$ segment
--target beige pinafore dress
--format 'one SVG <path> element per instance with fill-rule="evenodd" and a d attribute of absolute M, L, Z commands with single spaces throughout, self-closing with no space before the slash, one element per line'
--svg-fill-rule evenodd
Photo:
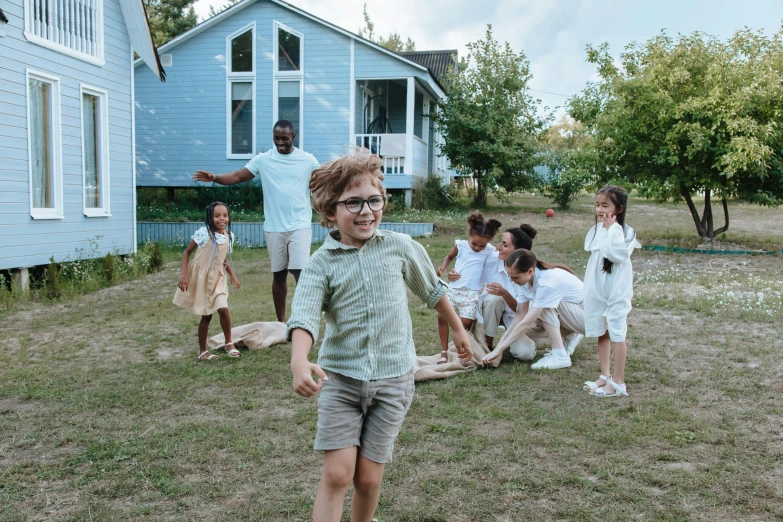
<path fill-rule="evenodd" d="M 227 276 L 223 263 L 232 249 L 233 233 L 230 239 L 224 234 L 216 234 L 215 246 L 206 227 L 202 227 L 192 237 L 198 247 L 188 266 L 189 284 L 187 292 L 177 289 L 172 303 L 201 316 L 214 314 L 219 308 L 227 308 L 228 289 Z"/>

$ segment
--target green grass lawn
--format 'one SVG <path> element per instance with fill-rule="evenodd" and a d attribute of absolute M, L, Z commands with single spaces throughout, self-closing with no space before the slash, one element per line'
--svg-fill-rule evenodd
<path fill-rule="evenodd" d="M 635 309 L 629 319 L 628 399 L 591 399 L 580 386 L 599 374 L 594 340 L 586 339 L 576 351 L 571 369 L 542 373 L 532 372 L 527 364 L 513 363 L 446 380 L 420 384 L 384 479 L 378 517 L 382 521 L 521 521 L 525 520 L 770 521 L 783 519 L 783 343 L 780 338 L 783 321 L 783 256 L 676 255 L 638 251 L 633 259 L 637 276 Z M 5 356 L 0 367 L 0 521 L 76 520 L 216 520 L 308 520 L 319 475 L 322 456 L 311 449 L 316 427 L 316 401 L 303 399 L 292 392 L 288 344 L 211 363 L 197 363 L 196 317 L 171 305 L 179 269 L 173 253 L 164 270 L 143 279 L 54 303 L 20 302 L 2 315 L 0 346 Z M 581 243 L 593 221 L 591 197 L 577 200 L 573 210 L 545 219 L 545 198 L 520 197 L 487 210 L 507 227 L 528 221 L 540 230 L 533 249 L 545 260 L 566 263 L 582 274 L 587 258 Z M 243 287 L 229 299 L 234 324 L 273 319 L 269 257 L 264 249 L 243 249 L 233 257 Z M 685 206 L 652 204 L 632 198 L 627 218 L 644 244 L 692 244 L 693 227 Z M 783 210 L 732 204 L 732 228 L 720 243 L 783 249 Z M 408 212 L 409 221 L 436 220 L 436 235 L 420 240 L 437 264 L 464 232 L 464 212 Z M 411 298 L 410 307 L 418 353 L 430 355 L 439 351 L 435 313 Z"/>

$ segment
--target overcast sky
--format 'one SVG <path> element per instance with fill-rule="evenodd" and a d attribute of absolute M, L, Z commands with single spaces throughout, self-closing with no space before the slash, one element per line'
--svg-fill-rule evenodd
<path fill-rule="evenodd" d="M 595 68 L 585 62 L 585 45 L 608 42 L 615 57 L 630 41 L 644 41 L 666 29 L 669 34 L 690 33 L 696 30 L 726 38 L 745 26 L 771 34 L 780 28 L 783 17 L 783 0 L 449 0 L 367 0 L 367 6 L 377 34 L 385 35 L 396 30 L 403 38 L 412 37 L 418 50 L 455 49 L 464 57 L 467 43 L 483 37 L 487 24 L 492 24 L 495 38 L 502 42 L 507 40 L 515 51 L 524 51 L 531 63 L 533 94 L 549 107 L 562 106 L 568 97 L 581 91 L 585 84 L 595 78 Z M 291 4 L 354 33 L 363 26 L 362 9 L 365 0 L 288 0 Z M 201 19 L 206 16 L 210 4 L 217 6 L 224 4 L 223 0 L 197 0 L 195 7 Z"/>

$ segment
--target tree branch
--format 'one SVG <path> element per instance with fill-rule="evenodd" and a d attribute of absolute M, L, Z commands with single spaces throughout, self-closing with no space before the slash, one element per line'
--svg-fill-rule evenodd
<path fill-rule="evenodd" d="M 687 204 L 690 211 L 700 237 L 705 237 L 706 233 L 698 214 L 698 212 L 694 204 L 690 194 L 687 188 L 683 184 L 680 187 L 680 192 Z"/>
<path fill-rule="evenodd" d="M 724 218 L 725 222 L 724 226 L 713 232 L 715 236 L 719 235 L 727 231 L 729 227 L 729 216 L 727 203 L 727 199 L 722 197 L 722 203 L 724 214 Z"/>

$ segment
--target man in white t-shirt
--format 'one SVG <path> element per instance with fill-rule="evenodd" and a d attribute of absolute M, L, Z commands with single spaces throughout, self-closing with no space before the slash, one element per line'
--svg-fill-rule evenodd
<path fill-rule="evenodd" d="M 263 188 L 264 228 L 267 246 L 271 261 L 273 275 L 272 294 L 278 321 L 284 322 L 288 272 L 292 273 L 297 283 L 300 274 L 309 259 L 312 236 L 312 212 L 309 187 L 311 172 L 320 166 L 314 156 L 293 146 L 296 131 L 288 120 L 279 120 L 272 129 L 275 148 L 259 154 L 247 163 L 245 167 L 233 172 L 217 175 L 198 169 L 193 177 L 195 181 L 213 182 L 223 185 L 234 185 L 258 177 Z"/>

